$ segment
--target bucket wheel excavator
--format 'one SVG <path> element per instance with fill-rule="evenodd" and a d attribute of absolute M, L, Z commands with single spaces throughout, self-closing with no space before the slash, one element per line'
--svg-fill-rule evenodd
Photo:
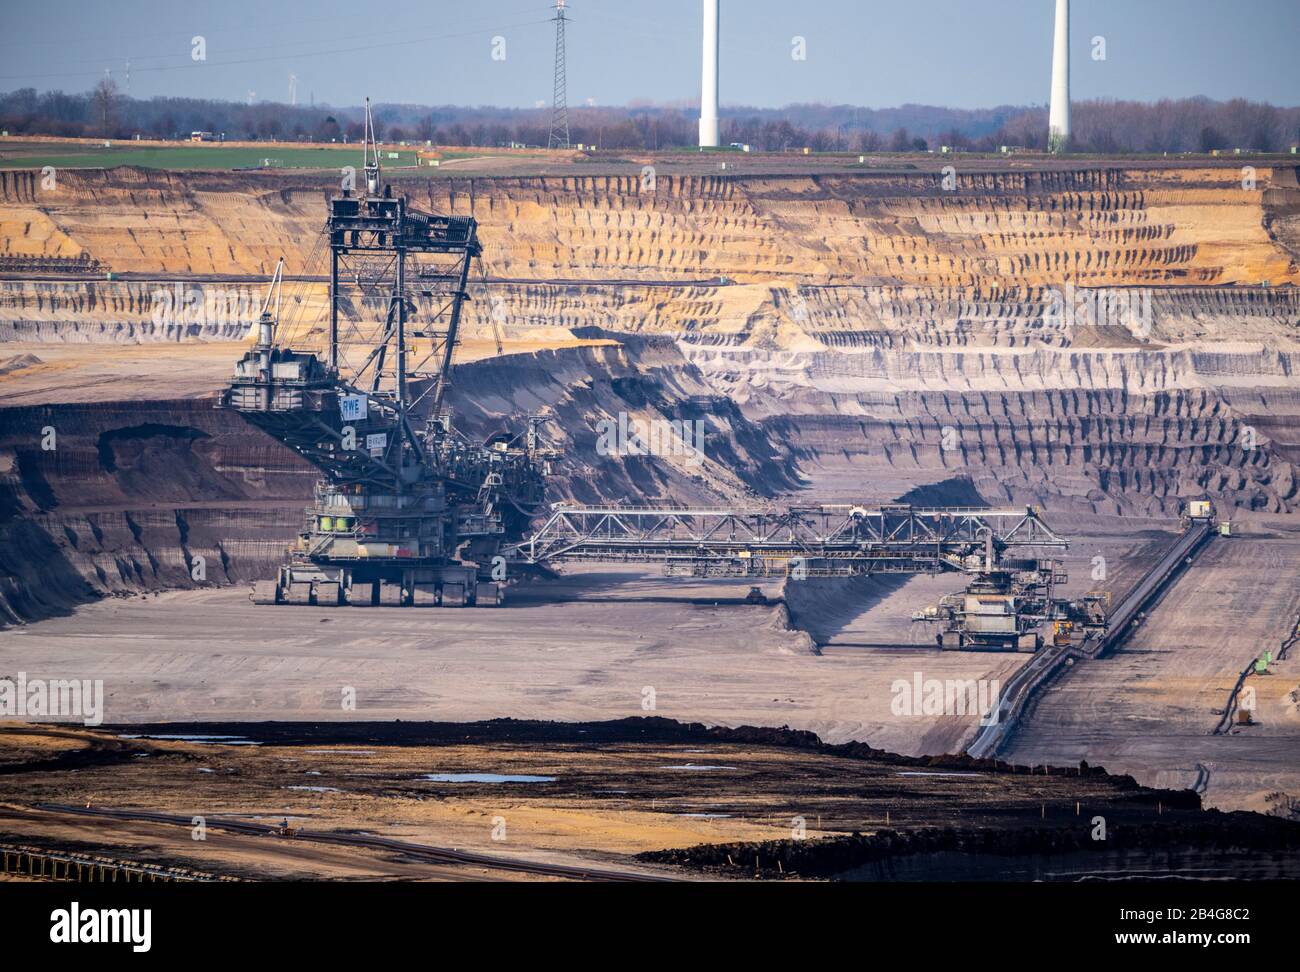
<path fill-rule="evenodd" d="M 547 456 L 539 449 L 535 419 L 519 434 L 503 434 L 486 443 L 473 443 L 454 428 L 447 401 L 453 359 L 472 263 L 482 253 L 474 217 L 425 214 L 383 183 L 370 106 L 367 99 L 363 190 L 347 184 L 329 203 L 328 220 L 309 265 L 328 259 L 328 309 L 303 336 L 300 321 L 281 321 L 284 263 L 278 264 L 256 326 L 256 345 L 244 355 L 219 402 L 307 459 L 321 471 L 304 527 L 275 576 L 254 585 L 253 601 L 269 604 L 436 606 L 496 605 L 504 595 L 502 544 L 521 535 L 542 495 Z M 292 347 L 294 339 L 312 336 L 313 351 Z M 310 302 L 298 297 L 296 312 Z"/>

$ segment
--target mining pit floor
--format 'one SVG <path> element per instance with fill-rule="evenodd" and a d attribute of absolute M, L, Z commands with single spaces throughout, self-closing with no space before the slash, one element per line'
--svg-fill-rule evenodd
<path fill-rule="evenodd" d="M 911 622 L 912 614 L 961 586 L 954 576 L 759 582 L 769 604 L 744 603 L 751 582 L 664 577 L 653 568 L 612 565 L 572 565 L 559 575 L 514 584 L 503 608 L 441 609 L 281 606 L 253 606 L 244 585 L 105 598 L 42 622 L 0 630 L 0 671 L 104 680 L 106 722 L 402 719 L 468 721 L 501 717 L 571 721 L 617 719 L 649 714 L 710 725 L 787 727 L 814 732 L 827 743 L 857 741 L 907 756 L 959 752 L 978 729 L 979 714 L 897 716 L 892 710 L 894 683 L 922 679 L 1005 681 L 1031 656 L 1026 653 L 939 651 L 932 626 Z M 1171 538 L 1148 522 L 1145 532 L 1116 519 L 1107 533 L 1077 540 L 1066 554 L 1073 588 L 1087 589 L 1092 558 L 1105 556 L 1113 589 L 1122 593 Z M 1224 652 L 1224 668 L 1244 663 L 1244 654 Z M 1170 786 L 1190 785 L 1197 772 L 1193 763 L 1185 779 L 1165 781 Z M 343 709 L 345 688 L 356 707 Z"/>
<path fill-rule="evenodd" d="M 344 733 L 350 724 L 392 720 L 467 723 L 502 717 L 580 723 L 652 716 L 705 725 L 786 727 L 813 732 L 826 743 L 860 742 L 909 757 L 959 753 L 977 731 L 979 715 L 896 715 L 891 708 L 894 683 L 916 678 L 1007 681 L 1029 654 L 938 651 L 930 627 L 909 622 L 911 613 L 954 587 L 952 578 L 858 579 L 763 585 L 769 604 L 744 604 L 748 583 L 663 577 L 645 568 L 587 565 L 513 586 L 506 606 L 493 609 L 333 608 L 253 606 L 243 586 L 105 598 L 60 617 L 0 631 L 0 673 L 103 679 L 105 723 L 332 722 Z M 1267 519 L 1216 541 L 1154 608 L 1144 625 L 1114 657 L 1085 661 L 1059 679 L 1030 710 L 1002 757 L 1019 764 L 1075 767 L 1081 761 L 1133 776 L 1145 786 L 1191 788 L 1208 768 L 1207 805 L 1290 816 L 1300 777 L 1294 753 L 1300 730 L 1300 671 L 1292 657 L 1258 680 L 1258 724 L 1211 735 L 1241 666 L 1282 637 L 1299 606 L 1294 585 L 1259 586 L 1259 571 L 1287 574 L 1300 562 L 1300 536 Z M 1093 557 L 1106 557 L 1112 589 L 1122 594 L 1171 538 L 1159 530 L 1135 531 L 1119 518 L 1110 532 L 1077 539 L 1067 555 L 1074 587 L 1087 588 Z"/>

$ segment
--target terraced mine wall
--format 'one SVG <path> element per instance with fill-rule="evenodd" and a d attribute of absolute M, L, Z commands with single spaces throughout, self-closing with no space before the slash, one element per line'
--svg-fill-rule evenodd
<path fill-rule="evenodd" d="M 3 411 L 3 443 L 0 447 L 0 621 L 29 620 L 60 612 L 98 596 L 243 580 L 274 567 L 300 520 L 315 477 L 314 469 L 290 451 L 203 400 L 65 405 Z M 196 558 L 203 558 L 202 582 L 195 577 Z"/>
<path fill-rule="evenodd" d="M 1251 182 L 1240 167 L 1120 167 L 963 173 L 961 161 L 951 190 L 937 171 L 748 177 L 659 175 L 651 192 L 638 175 L 400 180 L 415 205 L 478 217 L 490 281 L 467 310 L 466 336 L 489 341 L 498 330 L 513 353 L 462 367 L 454 407 L 469 431 L 488 433 L 541 410 L 549 442 L 565 451 L 552 498 L 703 502 L 799 495 L 800 499 L 878 501 L 951 479 L 969 480 L 987 502 L 1038 503 L 1053 511 L 1173 516 L 1184 498 L 1210 493 L 1225 511 L 1293 512 L 1300 450 L 1300 196 L 1295 167 L 1259 168 Z M 97 593 L 189 584 L 187 565 L 201 551 L 213 577 L 242 581 L 272 562 L 296 528 L 314 473 L 205 401 L 168 400 L 164 400 L 6 412 L 0 453 L 6 490 L 0 568 L 10 617 L 35 617 Z M 283 253 L 292 273 L 307 273 L 334 179 L 289 173 L 169 173 L 121 169 L 61 173 L 56 192 L 41 191 L 34 173 L 0 172 L 0 257 L 59 257 L 115 275 L 0 279 L 0 367 L 22 369 L 43 345 L 177 343 L 236 341 L 247 333 L 247 322 L 204 319 L 157 323 L 155 293 L 175 285 L 254 289 Z M 705 422 L 705 462 L 694 467 L 675 457 L 597 455 L 596 423 L 620 415 Z M 296 284 L 302 342 L 318 341 L 324 283 Z M 58 458 L 36 454 L 39 427 L 60 428 Z"/>
<path fill-rule="evenodd" d="M 480 222 L 489 274 L 526 279 L 694 280 L 722 275 L 745 283 L 779 279 L 804 282 L 987 288 L 1011 284 L 1105 286 L 1168 283 L 1223 285 L 1296 282 L 1295 248 L 1300 235 L 1300 198 L 1295 167 L 1099 167 L 1042 171 L 966 172 L 958 159 L 953 172 L 847 173 L 802 176 L 606 176 L 402 179 L 398 186 L 418 206 L 445 213 L 472 213 Z M 115 272 L 268 275 L 282 254 L 293 268 L 305 266 L 337 182 L 334 176 L 287 173 L 178 173 L 121 168 L 107 171 L 64 171 L 52 190 L 42 189 L 37 171 L 0 172 L 0 255 L 85 257 Z"/>

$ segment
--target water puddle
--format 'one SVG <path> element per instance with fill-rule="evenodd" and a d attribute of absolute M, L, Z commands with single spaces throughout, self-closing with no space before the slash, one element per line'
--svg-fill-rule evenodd
<path fill-rule="evenodd" d="M 125 739 L 144 739 L 192 742 L 206 744 L 233 745 L 249 745 L 254 746 L 261 745 L 260 741 L 250 740 L 242 736 L 224 735 L 178 734 L 119 734 L 118 738 Z"/>
<path fill-rule="evenodd" d="M 908 771 L 901 771 L 896 775 L 907 777 L 978 777 L 982 774 L 975 773 L 959 772 Z"/>
<path fill-rule="evenodd" d="M 475 773 L 444 773 L 440 774 L 427 774 L 420 778 L 431 781 L 450 783 L 534 783 L 553 782 L 557 779 L 552 776 L 526 775 L 518 774 Z"/>
<path fill-rule="evenodd" d="M 292 785 L 285 788 L 289 790 L 316 792 L 333 792 L 338 793 L 343 791 L 336 788 L 320 786 Z"/>

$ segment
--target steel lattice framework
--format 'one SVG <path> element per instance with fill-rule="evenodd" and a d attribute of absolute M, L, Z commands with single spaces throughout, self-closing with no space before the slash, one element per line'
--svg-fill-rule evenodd
<path fill-rule="evenodd" d="M 275 323 L 264 313 L 267 330 L 259 345 L 258 360 L 242 368 L 223 400 L 322 469 L 335 484 L 371 486 L 400 493 L 438 471 L 450 477 L 457 472 L 463 457 L 448 452 L 442 415 L 472 263 L 482 254 L 474 218 L 431 214 L 415 209 L 383 183 L 370 101 L 366 101 L 363 189 L 345 183 L 342 194 L 331 199 L 324 239 L 329 249 L 329 293 L 327 346 L 324 361 L 311 352 L 271 346 Z"/>
<path fill-rule="evenodd" d="M 1002 554 L 1013 547 L 1067 548 L 1069 542 L 1050 528 L 1033 508 L 979 509 L 924 509 L 903 505 L 867 506 L 831 505 L 796 507 L 778 511 L 719 508 L 673 508 L 557 505 L 537 532 L 512 550 L 529 563 L 569 561 L 662 563 L 668 573 L 686 573 L 703 576 L 844 575 L 884 572 L 933 573 L 948 571 L 979 573 L 1025 567 L 1023 562 L 1003 563 Z"/>
<path fill-rule="evenodd" d="M 566 14 L 564 0 L 556 0 L 556 16 L 552 18 L 556 25 L 556 34 L 551 125 L 548 140 L 548 148 L 569 148 L 571 144 L 568 118 L 565 40 Z"/>

